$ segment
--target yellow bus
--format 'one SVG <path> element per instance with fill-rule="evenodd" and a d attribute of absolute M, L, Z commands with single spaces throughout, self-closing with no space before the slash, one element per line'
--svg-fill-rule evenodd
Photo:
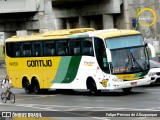
<path fill-rule="evenodd" d="M 52 31 L 47 32 L 43 34 L 35 34 L 28 36 L 21 37 L 17 36 L 12 37 L 7 39 L 5 43 L 6 59 L 6 65 L 7 71 L 9 75 L 14 86 L 18 88 L 24 88 L 28 94 L 31 90 L 36 93 L 40 92 L 40 90 L 47 89 L 62 89 L 89 90 L 91 94 L 95 94 L 101 90 L 108 90 L 121 89 L 126 92 L 130 91 L 132 87 L 150 84 L 150 79 L 144 76 L 148 73 L 150 67 L 149 60 L 146 48 L 149 44 L 145 44 L 142 36 L 139 31 L 129 30 L 120 30 L 116 29 L 102 30 L 95 30 L 92 28 L 79 28 L 75 29 L 71 29 Z M 154 55 L 153 47 L 150 47 L 153 54 Z"/>

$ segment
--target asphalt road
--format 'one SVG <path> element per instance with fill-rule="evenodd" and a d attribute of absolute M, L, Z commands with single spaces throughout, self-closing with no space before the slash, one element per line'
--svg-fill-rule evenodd
<path fill-rule="evenodd" d="M 20 89 L 16 89 L 14 88 L 11 90 L 15 93 L 16 97 L 16 103 L 13 104 L 8 101 L 4 104 L 5 103 L 0 102 L 0 111 L 52 111 L 52 112 L 56 111 L 60 111 L 60 115 L 68 116 L 70 117 L 74 116 L 79 118 L 81 116 L 86 118 L 84 119 L 106 119 L 104 115 L 104 117 L 92 117 L 89 115 L 84 114 L 79 112 L 72 115 L 73 114 L 67 111 L 86 111 L 90 112 L 99 111 L 156 111 L 154 112 L 160 111 L 160 86 L 158 85 L 147 86 L 139 87 L 134 88 L 132 92 L 128 94 L 124 94 L 121 90 L 119 90 L 104 92 L 96 96 L 92 96 L 87 92 L 79 92 L 61 91 L 49 91 L 48 93 L 38 94 L 25 94 L 24 90 Z M 114 119 L 116 119 L 111 117 L 107 118 L 107 120 Z M 61 119 L 63 118 L 56 117 L 56 119 Z M 0 89 L 0 92 L 2 92 L 2 89 Z"/>
<path fill-rule="evenodd" d="M 149 117 L 110 117 L 112 116 L 106 117 L 106 116 L 105 112 L 112 111 L 137 111 L 141 112 L 146 111 L 158 113 L 158 110 L 160 114 L 160 85 L 157 84 L 150 86 L 137 87 L 133 89 L 131 93 L 126 94 L 119 90 L 103 92 L 97 96 L 93 96 L 88 93 L 90 92 L 85 92 L 57 91 L 48 91 L 47 93 L 37 94 L 26 94 L 23 89 L 19 89 L 13 88 L 12 90 L 14 94 L 15 92 L 16 98 L 16 102 L 13 104 L 9 102 L 11 101 L 7 101 L 7 103 L 2 103 L 0 100 L 0 110 L 1 112 L 8 111 L 29 112 L 27 111 L 34 112 L 40 112 L 44 118 L 48 115 L 48 114 L 52 116 L 50 118 L 46 118 L 44 119 L 69 120 L 73 119 L 79 120 L 83 119 L 84 120 L 118 120 L 120 119 L 125 120 L 123 119 L 130 120 L 140 120 L 144 119 L 153 120 L 157 120 L 160 118 L 156 117 L 151 118 Z M 97 111 L 102 111 L 101 116 L 97 116 Z M 13 120 L 19 120 L 22 118 L 13 118 Z M 35 118 L 29 118 L 29 120 L 35 119 L 36 120 Z M 0 87 L 0 93 L 3 91 Z M 8 120 L 12 119 L 8 118 Z M 1 117 L 0 120 L 2 119 Z"/>

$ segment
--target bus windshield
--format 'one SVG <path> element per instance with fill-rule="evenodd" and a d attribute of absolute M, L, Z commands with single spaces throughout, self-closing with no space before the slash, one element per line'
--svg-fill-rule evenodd
<path fill-rule="evenodd" d="M 145 46 L 143 44 L 142 39 L 143 38 L 139 35 L 135 36 L 130 36 L 115 38 L 110 39 L 106 39 L 107 47 L 111 50 L 112 58 L 112 70 L 113 74 L 126 73 L 138 72 L 146 70 L 150 69 L 149 68 L 149 60 L 147 56 L 147 52 Z M 132 42 L 133 41 L 135 42 Z"/>

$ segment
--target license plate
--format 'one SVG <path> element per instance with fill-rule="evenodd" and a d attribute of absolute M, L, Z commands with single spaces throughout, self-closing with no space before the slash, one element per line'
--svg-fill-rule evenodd
<path fill-rule="evenodd" d="M 131 85 L 137 85 L 137 82 L 131 82 Z"/>

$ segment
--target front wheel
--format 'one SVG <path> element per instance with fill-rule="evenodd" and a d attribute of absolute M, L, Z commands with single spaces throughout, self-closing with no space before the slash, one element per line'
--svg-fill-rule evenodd
<path fill-rule="evenodd" d="M 124 88 L 122 89 L 124 93 L 130 93 L 132 89 L 132 87 L 128 88 Z"/>
<path fill-rule="evenodd" d="M 89 86 L 89 90 L 92 95 L 96 95 L 98 91 L 97 90 L 96 84 L 93 80 L 92 82 Z"/>
<path fill-rule="evenodd" d="M 31 84 L 29 84 L 24 88 L 26 93 L 29 94 L 32 92 L 32 88 Z"/>

